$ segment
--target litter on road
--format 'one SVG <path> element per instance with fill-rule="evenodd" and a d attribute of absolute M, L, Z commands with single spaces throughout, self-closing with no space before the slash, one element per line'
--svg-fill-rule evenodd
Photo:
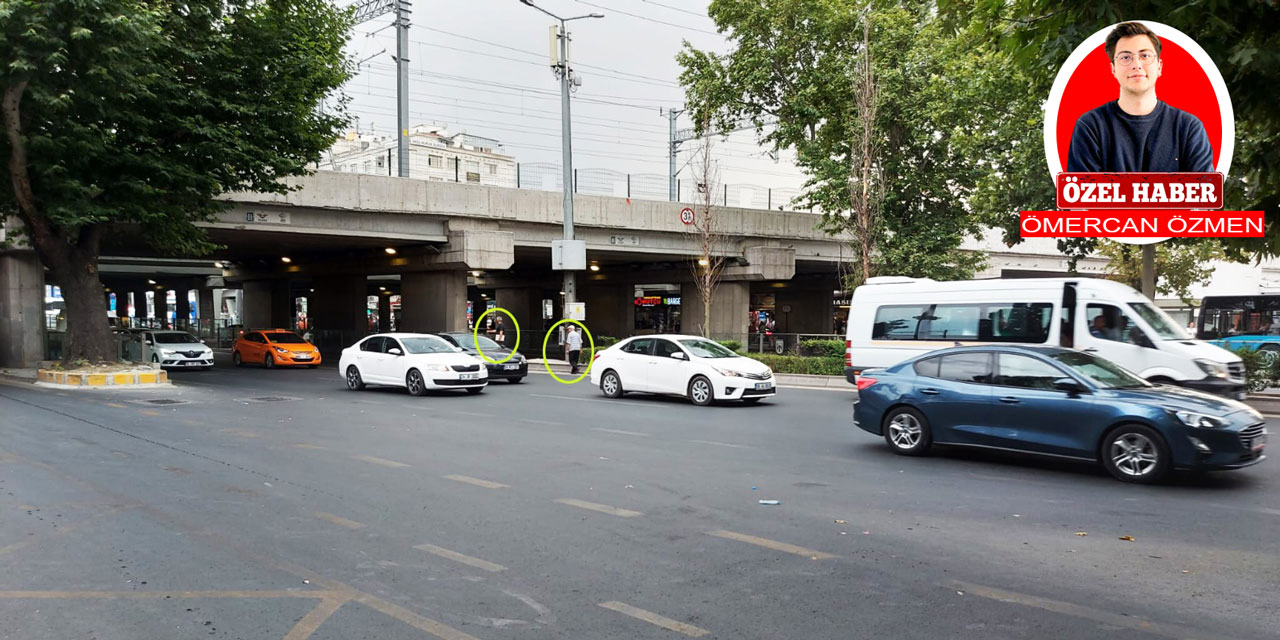
<path fill-rule="evenodd" d="M 758 503 L 762 505 L 780 505 L 780 500 L 759 500 Z"/>

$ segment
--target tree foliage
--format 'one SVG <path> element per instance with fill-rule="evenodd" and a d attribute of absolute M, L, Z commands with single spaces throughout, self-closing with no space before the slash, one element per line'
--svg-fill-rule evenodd
<path fill-rule="evenodd" d="M 858 226 L 871 228 L 876 272 L 950 279 L 968 277 L 983 264 L 983 255 L 959 250 L 964 238 L 976 236 L 986 220 L 966 202 L 980 179 L 989 172 L 981 157 L 967 153 L 965 148 L 994 125 L 974 119 L 993 113 L 1006 118 L 1001 104 L 976 112 L 959 99 L 970 79 L 953 73 L 982 69 L 982 60 L 998 54 L 964 34 L 953 33 L 927 9 L 840 0 L 712 0 L 708 14 L 732 41 L 732 50 L 725 56 L 686 45 L 677 58 L 684 69 L 681 78 L 695 120 L 720 129 L 745 120 L 754 124 L 762 142 L 776 149 L 794 149 L 799 167 L 809 176 L 804 200 L 823 212 L 823 228 L 834 234 L 865 233 Z M 865 178 L 861 161 L 863 112 L 859 110 L 860 64 L 868 50 L 876 85 L 873 121 L 876 177 Z M 859 225 L 854 199 L 868 180 L 881 180 L 876 225 Z M 863 25 L 869 25 L 870 49 L 863 45 Z"/>
<path fill-rule="evenodd" d="M 1214 272 L 1212 262 L 1225 259 L 1225 253 L 1218 239 L 1209 238 L 1199 242 L 1179 244 L 1166 241 L 1155 246 L 1156 294 L 1176 296 L 1189 306 L 1195 306 L 1190 291 L 1193 286 L 1209 284 Z M 1106 269 L 1108 278 L 1124 283 L 1137 290 L 1142 289 L 1142 247 L 1103 239 L 1097 242 L 1097 254 L 1109 260 Z"/>
<path fill-rule="evenodd" d="M 351 15 L 325 0 L 9 0 L 0 2 L 0 87 L 3 91 L 3 125 L 0 152 L 7 164 L 7 179 L 0 181 L 0 207 L 21 219 L 27 239 L 63 290 L 68 312 L 67 360 L 109 358 L 105 305 L 95 264 L 104 234 L 125 233 L 138 236 L 163 253 L 192 254 L 212 249 L 206 235 L 192 223 L 210 219 L 221 207 L 216 196 L 238 190 L 282 192 L 281 178 L 300 174 L 327 148 L 346 121 L 342 111 L 323 113 L 316 106 L 351 75 L 343 51 Z"/>

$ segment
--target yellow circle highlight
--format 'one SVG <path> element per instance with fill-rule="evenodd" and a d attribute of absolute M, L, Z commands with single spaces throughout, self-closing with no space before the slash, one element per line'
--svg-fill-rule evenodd
<path fill-rule="evenodd" d="M 501 364 L 512 358 L 517 352 L 520 341 L 520 331 L 518 322 L 512 313 L 500 307 L 495 307 L 484 312 L 476 319 L 473 331 L 473 339 L 477 352 L 484 361 L 494 364 Z M 511 319 L 517 335 L 517 340 L 509 355 L 501 361 L 497 361 L 490 358 L 483 353 L 478 340 L 478 330 L 485 316 L 494 311 L 498 311 L 503 313 Z"/>
<path fill-rule="evenodd" d="M 594 341 L 588 329 L 579 321 L 568 319 L 564 319 L 555 323 L 547 330 L 542 347 L 542 357 L 546 368 L 549 374 L 558 382 L 565 384 L 574 384 L 582 380 L 588 376 L 593 364 L 594 350 Z M 577 378 L 570 381 L 559 378 L 551 369 L 546 355 L 547 345 L 550 337 L 558 326 L 566 323 L 571 323 L 581 328 L 588 338 L 590 346 L 590 353 L 588 359 L 586 370 Z"/>

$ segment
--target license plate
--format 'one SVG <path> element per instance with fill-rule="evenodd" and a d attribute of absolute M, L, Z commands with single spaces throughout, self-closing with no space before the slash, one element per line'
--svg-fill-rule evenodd
<path fill-rule="evenodd" d="M 462 380 L 473 380 L 478 379 L 478 374 L 474 373 L 463 373 L 465 374 L 460 374 L 459 379 Z"/>
<path fill-rule="evenodd" d="M 184 366 L 201 366 L 202 364 L 203 363 L 192 361 L 188 361 L 183 363 Z"/>
<path fill-rule="evenodd" d="M 1261 451 L 1266 446 L 1267 434 L 1262 434 L 1256 438 L 1252 447 L 1250 451 Z"/>
<path fill-rule="evenodd" d="M 297 360 L 310 360 L 313 356 L 309 355 L 300 354 L 295 356 L 296 361 Z"/>
<path fill-rule="evenodd" d="M 518 370 L 520 366 L 521 365 L 515 364 L 508 364 L 504 365 L 504 370 Z"/>
<path fill-rule="evenodd" d="M 755 383 L 755 390 L 766 390 L 772 388 L 772 383 L 765 382 L 763 383 Z"/>

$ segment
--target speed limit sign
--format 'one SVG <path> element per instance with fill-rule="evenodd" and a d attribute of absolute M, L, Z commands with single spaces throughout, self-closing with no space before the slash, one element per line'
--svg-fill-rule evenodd
<path fill-rule="evenodd" d="M 690 225 L 694 223 L 695 218 L 695 214 L 693 209 L 686 207 L 681 210 L 680 215 L 682 223 L 686 225 Z"/>

